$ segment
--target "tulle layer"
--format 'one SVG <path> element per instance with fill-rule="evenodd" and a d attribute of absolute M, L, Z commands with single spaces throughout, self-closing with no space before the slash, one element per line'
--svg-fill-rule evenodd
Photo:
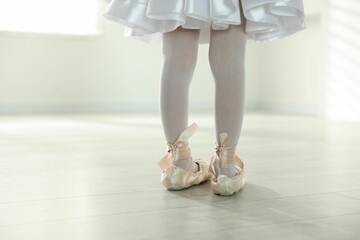
<path fill-rule="evenodd" d="M 241 24 L 241 13 L 246 18 L 245 29 L 248 39 L 258 42 L 270 41 L 285 37 L 306 28 L 305 21 L 303 4 L 302 0 L 112 0 L 105 12 L 104 16 L 109 19 L 120 23 L 126 26 L 125 36 L 129 36 L 136 37 L 146 42 L 159 42 L 162 38 L 162 33 L 173 31 L 179 26 L 190 29 L 201 29 L 200 43 L 208 43 L 210 29 L 219 30 L 227 29 L 231 25 L 237 25 Z M 244 11 L 239 11 L 241 6 Z"/>

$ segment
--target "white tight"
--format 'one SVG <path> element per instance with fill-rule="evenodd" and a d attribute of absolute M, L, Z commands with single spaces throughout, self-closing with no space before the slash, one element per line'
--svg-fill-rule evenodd
<path fill-rule="evenodd" d="M 242 25 L 232 25 L 226 30 L 211 30 L 210 44 L 209 49 L 209 60 L 215 83 L 215 119 L 217 144 L 219 141 L 218 137 L 220 132 L 228 132 L 227 146 L 237 145 L 239 138 L 243 119 L 244 105 L 244 62 L 246 43 L 246 36 L 244 32 L 244 27 L 245 19 L 242 19 Z M 160 109 L 163 126 L 167 142 L 173 143 L 182 131 L 188 127 L 188 101 L 189 89 L 197 61 L 198 45 L 200 31 L 179 28 L 171 32 L 164 34 L 163 43 L 163 62 L 161 80 Z"/>
<path fill-rule="evenodd" d="M 196 65 L 198 50 L 199 30 L 188 30 L 180 28 L 169 33 L 165 33 L 163 37 L 163 62 L 160 89 L 160 104 L 161 116 L 166 139 L 167 139 L 168 143 L 174 143 L 176 139 L 183 130 L 188 127 L 188 98 L 190 85 Z"/>
<path fill-rule="evenodd" d="M 218 135 L 222 132 L 228 132 L 227 146 L 237 145 L 239 138 L 243 119 L 245 86 L 245 75 L 244 62 L 246 43 L 246 36 L 242 27 L 243 26 L 230 26 L 229 30 L 220 31 L 212 30 L 211 35 L 209 53 L 209 59 L 212 72 L 214 77 L 215 83 L 215 124 L 217 136 L 217 143 L 219 143 Z"/>

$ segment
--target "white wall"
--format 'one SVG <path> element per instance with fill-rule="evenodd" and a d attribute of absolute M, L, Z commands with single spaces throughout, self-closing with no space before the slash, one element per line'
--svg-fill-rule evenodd
<path fill-rule="evenodd" d="M 75 38 L 67 37 L 34 35 L 30 36 L 17 35 L 0 37 L 0 112 L 85 111 L 127 110 L 133 107 L 135 103 L 140 103 L 139 108 L 155 108 L 155 103 L 157 96 L 157 80 L 160 64 L 160 47 L 152 47 L 122 38 L 122 29 L 108 22 L 104 22 L 104 34 L 96 37 L 79 37 Z"/>
<path fill-rule="evenodd" d="M 94 37 L 76 38 L 38 35 L 26 36 L 20 34 L 10 35 L 0 34 L 0 113 L 19 112 L 97 111 L 129 111 L 133 110 L 158 111 L 158 84 L 161 62 L 161 45 L 148 45 L 132 39 L 122 37 L 124 28 L 118 24 L 102 19 L 102 34 Z M 255 44 L 249 41 L 246 58 L 246 109 L 259 109 L 295 113 L 301 113 L 330 116 L 325 112 L 329 107 L 329 95 L 326 91 L 329 61 L 327 60 L 329 49 L 327 42 L 329 34 L 328 29 L 328 13 L 331 8 L 330 0 L 304 0 L 307 17 L 307 30 L 276 42 Z M 213 100 L 213 82 L 207 59 L 207 45 L 201 45 L 199 55 L 199 59 L 191 90 L 191 109 L 212 110 Z M 353 75 L 360 70 L 355 70 L 358 65 L 353 65 Z M 358 0 L 344 0 L 344 3 L 353 3 Z"/>
<path fill-rule="evenodd" d="M 324 113 L 327 118 L 335 120 L 360 121 L 360 40 L 360 0 L 344 0 L 340 1 L 334 0 L 329 0 L 327 22 L 328 22 L 327 31 L 327 42 L 326 46 L 327 52 L 326 70 L 324 91 Z"/>
<path fill-rule="evenodd" d="M 135 40 L 122 37 L 124 28 L 120 25 L 101 18 L 102 34 L 96 37 L 76 37 L 49 35 L 23 34 L 10 34 L 0 33 L 0 113 L 25 112 L 111 111 L 158 110 L 158 84 L 161 62 L 161 45 L 148 45 Z M 199 53 L 199 59 L 191 90 L 191 109 L 210 110 L 213 104 L 213 82 L 208 62 L 207 53 L 208 45 L 201 45 Z M 258 95 L 257 86 L 259 72 L 257 67 L 259 58 L 256 44 L 249 43 L 247 51 L 247 88 L 247 108 L 256 108 Z"/>
<path fill-rule="evenodd" d="M 262 59 L 261 67 L 263 67 L 258 80 L 258 86 L 259 94 L 258 98 L 259 109 L 292 113 L 299 113 L 312 114 L 333 120 L 350 121 L 360 121 L 360 41 L 360 0 L 321 0 L 315 1 L 305 0 L 306 21 L 308 26 L 306 30 L 288 38 L 273 42 L 259 45 L 258 50 L 267 57 Z"/>
<path fill-rule="evenodd" d="M 322 96 L 323 74 L 323 70 L 325 66 L 325 53 L 324 42 L 326 38 L 324 31 L 323 15 L 326 11 L 324 11 L 324 1 L 319 0 L 315 1 L 308 1 L 304 1 L 305 8 L 307 29 L 289 37 L 268 43 L 264 43 L 258 46 L 258 53 L 264 56 L 261 62 L 261 69 L 259 79 L 258 92 L 259 90 L 258 104 L 260 109 L 283 112 L 313 114 L 318 115 L 321 108 Z"/>
<path fill-rule="evenodd" d="M 306 20 L 307 24 L 307 29 L 292 36 L 285 39 L 263 44 L 258 48 L 266 58 L 262 58 L 259 90 L 259 105 L 261 109 L 299 113 L 304 113 L 317 114 L 320 108 L 322 83 L 322 73 L 324 66 L 324 46 L 320 23 L 321 19 L 319 15 L 309 15 Z"/>

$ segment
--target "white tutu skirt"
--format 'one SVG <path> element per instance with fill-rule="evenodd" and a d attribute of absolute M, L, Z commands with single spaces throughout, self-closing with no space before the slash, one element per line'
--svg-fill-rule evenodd
<path fill-rule="evenodd" d="M 161 42 L 163 33 L 172 31 L 181 26 L 188 29 L 201 29 L 200 34 L 200 43 L 209 43 L 210 29 L 219 30 L 227 29 L 231 25 L 241 25 L 241 14 L 243 14 L 246 20 L 245 25 L 245 31 L 247 35 L 247 39 L 257 42 L 262 42 L 275 40 L 292 34 L 306 28 L 305 21 L 303 4 L 302 0 L 112 0 L 103 15 L 109 19 L 120 23 L 126 26 L 125 36 L 132 36 L 149 43 Z M 243 11 L 240 11 L 240 4 L 241 4 Z"/>

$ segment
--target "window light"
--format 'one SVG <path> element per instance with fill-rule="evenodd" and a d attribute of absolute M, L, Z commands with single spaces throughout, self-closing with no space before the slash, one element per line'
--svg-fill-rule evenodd
<path fill-rule="evenodd" d="M 0 31 L 11 32 L 42 33 L 58 34 L 81 35 L 92 35 L 98 33 L 99 0 L 0 0 Z"/>

